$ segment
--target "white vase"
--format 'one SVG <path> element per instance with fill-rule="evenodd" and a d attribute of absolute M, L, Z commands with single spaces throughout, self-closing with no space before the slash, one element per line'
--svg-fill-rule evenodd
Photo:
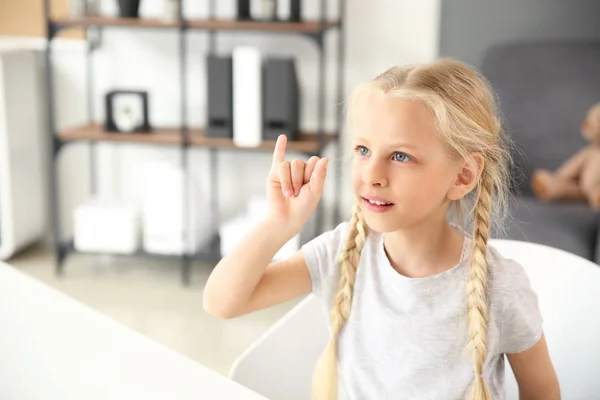
<path fill-rule="evenodd" d="M 179 1 L 177 0 L 164 0 L 163 9 L 163 19 L 170 21 L 177 20 L 179 20 Z"/>
<path fill-rule="evenodd" d="M 232 51 L 233 65 L 233 140 L 236 146 L 243 147 L 256 147 L 260 145 L 262 138 L 262 61 L 260 51 L 254 47 L 238 46 Z"/>
<path fill-rule="evenodd" d="M 86 0 L 70 0 L 70 5 L 69 10 L 71 18 L 72 17 L 81 17 L 85 15 L 86 13 L 86 3 L 85 5 Z"/>

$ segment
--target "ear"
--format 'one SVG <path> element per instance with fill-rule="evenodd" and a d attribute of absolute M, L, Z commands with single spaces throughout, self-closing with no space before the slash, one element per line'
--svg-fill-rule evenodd
<path fill-rule="evenodd" d="M 458 200 L 470 193 L 477 184 L 481 175 L 484 165 L 484 159 L 482 155 L 478 153 L 472 153 L 468 158 L 460 162 L 456 178 L 447 195 L 449 200 Z"/>

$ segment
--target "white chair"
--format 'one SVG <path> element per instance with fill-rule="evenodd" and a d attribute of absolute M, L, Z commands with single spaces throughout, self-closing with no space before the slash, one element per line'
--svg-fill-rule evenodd
<path fill-rule="evenodd" d="M 329 333 L 326 324 L 326 314 L 320 300 L 311 294 L 304 299 L 295 307 L 277 322 L 243 353 L 235 361 L 230 372 L 230 378 L 272 400 L 310 400 L 312 375 L 316 361 L 323 350 L 327 341 Z"/>
<path fill-rule="evenodd" d="M 563 399 L 600 399 L 600 380 L 596 375 L 600 368 L 600 267 L 592 262 L 564 251 L 537 244 L 507 240 L 492 240 L 491 242 L 505 257 L 514 259 L 523 265 L 539 298 L 540 308 L 544 318 L 544 329 L 551 357 L 558 375 Z M 234 362 L 230 372 L 231 378 L 272 400 L 309 400 L 312 375 L 317 358 L 323 349 L 328 337 L 324 311 L 319 300 L 310 294 L 262 336 Z M 506 400 L 518 400 L 518 388 L 510 366 L 506 361 Z"/>

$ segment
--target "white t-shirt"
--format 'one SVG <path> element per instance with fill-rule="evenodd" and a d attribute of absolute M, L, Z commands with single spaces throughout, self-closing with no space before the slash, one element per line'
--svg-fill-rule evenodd
<path fill-rule="evenodd" d="M 471 239 L 466 233 L 461 262 L 452 268 L 436 275 L 424 278 L 408 278 L 394 270 L 385 253 L 382 233 L 370 232 L 362 251 L 355 282 L 352 309 L 349 318 L 340 334 L 338 355 L 340 400 L 408 399 L 416 400 L 467 399 L 474 378 L 473 365 L 470 351 L 465 350 L 468 339 L 468 331 L 465 301 Z M 483 375 L 494 400 L 504 400 L 504 353 L 516 353 L 528 349 L 540 339 L 542 334 L 542 317 L 539 310 L 537 296 L 532 289 L 523 267 L 515 261 L 504 258 L 492 246 L 488 246 L 487 256 L 489 276 L 490 302 L 486 360 Z M 331 231 L 325 232 L 302 247 L 312 280 L 312 292 L 324 301 L 324 306 L 329 310 L 332 299 L 338 291 L 339 273 L 338 255 L 349 231 L 349 223 L 344 222 Z"/>

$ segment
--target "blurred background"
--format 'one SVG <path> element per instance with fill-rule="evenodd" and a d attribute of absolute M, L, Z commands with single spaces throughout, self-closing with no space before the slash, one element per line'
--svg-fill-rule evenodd
<path fill-rule="evenodd" d="M 348 218 L 352 202 L 346 158 L 350 152 L 342 113 L 345 99 L 353 87 L 395 64 L 427 62 L 442 56 L 455 57 L 480 69 L 498 93 L 505 128 L 516 144 L 515 197 L 511 203 L 511 219 L 504 236 L 549 245 L 598 263 L 598 220 L 596 211 L 585 202 L 541 202 L 531 189 L 531 177 L 536 168 L 554 170 L 587 144 L 580 132 L 589 108 L 600 101 L 600 3 L 594 0 L 424 1 L 385 0 L 191 1 L 153 0 L 3 0 L 0 4 L 0 256 L 7 263 L 145 335 L 225 375 L 234 359 L 298 301 L 223 322 L 202 311 L 202 289 L 215 263 L 265 214 L 265 182 L 277 133 L 289 136 L 288 157 L 328 156 L 332 159 L 323 201 L 310 224 L 275 257 L 287 257 L 308 240 Z"/>

